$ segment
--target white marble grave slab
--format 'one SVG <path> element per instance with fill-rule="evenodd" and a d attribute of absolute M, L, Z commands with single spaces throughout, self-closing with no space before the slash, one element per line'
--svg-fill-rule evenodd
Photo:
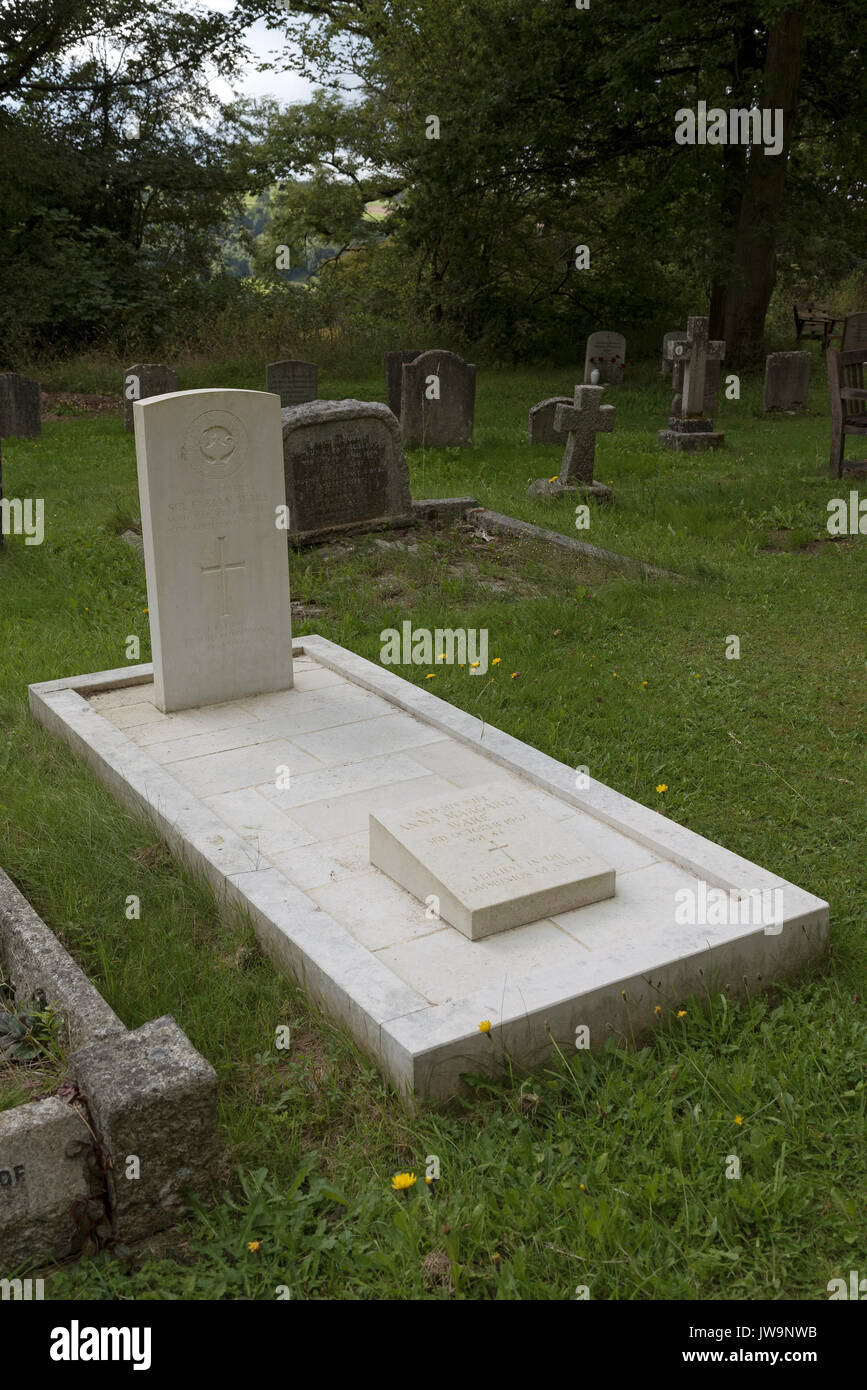
<path fill-rule="evenodd" d="M 370 813 L 370 861 L 420 900 L 437 899 L 439 916 L 474 941 L 615 895 L 615 871 L 596 854 L 576 842 L 576 835 L 551 824 L 551 819 L 533 810 L 526 795 L 497 783 L 484 783 L 475 790 L 395 811 Z"/>
<path fill-rule="evenodd" d="M 463 1072 L 498 1072 L 509 1062 L 529 1068 L 549 1065 L 554 1043 L 569 1055 L 579 1027 L 587 1027 L 592 1049 L 613 1037 L 626 1046 L 683 1007 L 689 996 L 762 989 L 802 969 L 828 942 L 827 903 L 596 781 L 577 789 L 574 770 L 395 674 L 319 637 L 306 635 L 295 651 L 296 688 L 173 714 L 158 711 L 153 668 L 147 665 L 31 685 L 30 706 L 38 721 L 70 743 L 126 806 L 155 824 L 179 858 L 211 883 L 220 903 L 249 912 L 264 953 L 302 983 L 312 1000 L 342 1022 L 401 1091 L 416 1098 L 443 1098 L 461 1089 Z M 432 919 L 422 900 L 368 861 L 370 815 L 384 822 L 493 786 L 524 808 L 549 842 L 565 834 L 571 857 L 590 851 L 617 873 L 614 897 L 556 912 L 474 941 L 441 917 Z M 778 923 L 682 921 L 677 897 L 686 890 L 700 902 L 709 885 L 740 896 L 759 891 L 780 893 Z"/>

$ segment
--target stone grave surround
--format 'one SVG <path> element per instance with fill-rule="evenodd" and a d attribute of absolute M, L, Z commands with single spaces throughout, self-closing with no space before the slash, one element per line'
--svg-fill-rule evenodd
<path fill-rule="evenodd" d="M 135 364 L 125 372 L 123 382 L 123 421 L 125 429 L 130 430 L 134 428 L 134 405 L 137 401 L 178 391 L 178 375 L 172 368 L 161 364 Z"/>
<path fill-rule="evenodd" d="M 608 500 L 613 495 L 610 488 L 594 480 L 595 442 L 597 432 L 610 432 L 614 429 L 615 407 L 600 403 L 605 387 L 597 385 L 578 385 L 574 391 L 574 402 L 556 406 L 554 427 L 561 434 L 568 435 L 560 472 L 557 480 L 539 479 L 530 486 L 527 495 L 559 496 L 565 493 L 578 492 Z"/>
<path fill-rule="evenodd" d="M 387 405 L 399 421 L 401 413 L 402 371 L 403 365 L 413 361 L 423 353 L 421 349 L 391 351 L 385 354 L 385 369 Z"/>
<path fill-rule="evenodd" d="M 406 447 L 467 447 L 471 444 L 474 420 L 476 368 L 452 352 L 440 350 L 423 352 L 413 361 L 402 365 L 401 412 L 401 434 Z"/>
<path fill-rule="evenodd" d="M 565 396 L 559 396 L 545 399 L 533 406 L 529 411 L 528 426 L 528 439 L 530 444 L 562 444 L 564 436 L 556 430 L 554 422 L 557 405 L 572 406 L 572 398 Z"/>
<path fill-rule="evenodd" d="M 618 333 L 606 331 L 599 331 L 588 336 L 586 347 L 584 373 L 584 384 L 591 384 L 591 372 L 595 369 L 599 371 L 598 384 L 622 384 L 625 363 L 626 341 L 624 336 Z"/>
<path fill-rule="evenodd" d="M 308 540 L 340 530 L 368 527 L 379 524 L 411 524 L 415 518 L 399 425 L 392 411 L 382 403 L 351 400 L 319 401 L 282 411 L 282 442 L 286 500 L 289 510 L 289 530 L 293 538 Z"/>
<path fill-rule="evenodd" d="M 789 410 L 801 409 L 806 406 L 808 398 L 812 353 L 804 351 L 770 353 L 766 358 L 762 408 L 766 412 L 776 409 Z"/>
<path fill-rule="evenodd" d="M 78 750 L 127 807 L 151 823 L 192 871 L 209 882 L 224 910 L 248 913 L 264 952 L 349 1030 L 407 1096 L 441 1098 L 460 1090 L 464 1071 L 500 1072 L 506 1052 L 521 1066 L 548 1065 L 553 1045 L 574 1046 L 576 1027 L 587 1026 L 591 1047 L 645 1033 L 693 992 L 751 989 L 793 972 L 824 947 L 828 932 L 827 904 L 591 779 L 579 790 L 573 770 L 395 673 L 314 635 L 287 652 L 289 600 L 284 535 L 274 526 L 282 479 L 278 399 L 265 393 L 188 392 L 136 404 L 136 426 L 154 663 L 40 683 L 29 690 L 33 715 Z M 779 894 L 772 932 L 753 916 L 678 915 L 680 894 L 700 904 L 710 885 L 721 894 Z M 432 648 L 452 663 L 467 661 L 467 633 L 450 629 L 433 634 Z M 192 614 L 178 626 L 165 622 L 164 595 Z M 186 697 L 171 708 L 169 689 Z"/>
<path fill-rule="evenodd" d="M 39 382 L 18 373 L 0 373 L 0 438 L 38 438 L 41 434 L 41 394 Z"/>
<path fill-rule="evenodd" d="M 668 340 L 665 346 L 666 355 L 676 364 L 682 360 L 684 365 L 681 390 L 673 402 L 674 413 L 670 419 L 668 429 L 659 431 L 658 438 L 664 446 L 675 451 L 699 452 L 718 447 L 724 443 L 724 434 L 714 431 L 712 418 L 708 415 L 707 372 L 709 362 L 723 359 L 726 344 L 720 340 L 708 341 L 709 318 L 701 316 L 693 316 L 688 319 L 686 335 Z"/>
<path fill-rule="evenodd" d="M 134 402 L 136 450 L 157 708 L 165 712 L 292 687 L 287 532 L 277 526 L 278 510 L 285 507 L 279 398 L 254 391 L 209 390 L 176 393 Z"/>
<path fill-rule="evenodd" d="M 284 360 L 266 365 L 266 391 L 279 395 L 281 408 L 288 408 L 316 400 L 318 392 L 318 365 L 298 360 Z"/>

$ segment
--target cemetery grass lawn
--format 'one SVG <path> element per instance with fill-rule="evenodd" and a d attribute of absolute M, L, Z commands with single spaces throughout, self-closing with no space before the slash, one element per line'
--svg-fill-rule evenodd
<path fill-rule="evenodd" d="M 475 447 L 410 458 L 415 498 L 473 493 L 481 503 L 683 574 L 683 582 L 636 582 L 517 542 L 485 541 L 468 528 L 420 534 L 416 551 L 364 542 L 291 556 L 295 638 L 316 631 L 376 661 L 384 627 L 487 627 L 494 666 L 482 677 L 453 667 L 401 669 L 408 678 L 831 902 L 833 950 L 805 978 L 737 1003 L 719 996 L 671 1000 L 649 1045 L 554 1055 L 545 1073 L 476 1082 L 472 1098 L 409 1116 L 368 1059 L 259 954 L 247 924 L 219 919 L 210 897 L 26 710 L 27 683 L 124 664 L 126 636 L 136 633 L 150 659 L 143 564 L 118 535 L 138 515 L 133 443 L 114 416 L 46 424 L 42 440 L 3 442 L 6 495 L 45 497 L 47 530 L 42 547 L 11 537 L 0 559 L 2 654 L 1 862 L 131 1028 L 169 1012 L 218 1071 L 227 1155 L 215 1206 L 132 1252 L 105 1254 L 50 1273 L 47 1295 L 80 1298 L 273 1298 L 279 1285 L 299 1298 L 571 1298 L 582 1284 L 594 1299 L 813 1299 L 862 1260 L 867 1243 L 867 860 L 865 608 L 867 541 L 826 536 L 826 502 L 856 485 L 827 479 L 829 429 L 823 372 L 815 371 L 810 414 L 771 420 L 758 417 L 759 382 L 719 412 L 729 447 L 716 455 L 678 457 L 655 446 L 671 387 L 649 365 L 609 398 L 618 408 L 616 432 L 597 443 L 597 476 L 617 491 L 613 507 L 593 509 L 590 532 L 574 531 L 574 506 L 525 499 L 527 482 L 558 472 L 560 450 L 526 445 L 528 406 L 573 387 L 568 373 L 480 372 Z M 181 386 L 260 383 L 226 364 L 181 377 Z M 322 381 L 320 395 L 377 398 L 379 377 Z M 442 1177 L 433 1193 L 424 1185 L 426 1156 L 438 1155 Z M 390 1191 L 392 1175 L 407 1170 L 418 1179 L 405 1198 Z M 274 1048 L 277 1026 L 291 1026 L 289 1050 Z M 728 1154 L 741 1159 L 741 1179 L 725 1178 Z M 128 895 L 140 896 L 141 919 L 125 918 Z M 725 659 L 729 637 L 740 638 L 740 659 Z"/>

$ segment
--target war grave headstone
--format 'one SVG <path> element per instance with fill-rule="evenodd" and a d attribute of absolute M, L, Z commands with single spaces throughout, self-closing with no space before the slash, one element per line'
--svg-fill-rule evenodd
<path fill-rule="evenodd" d="M 135 403 L 136 447 L 157 709 L 163 713 L 292 687 L 292 672 L 288 593 L 287 532 L 276 525 L 277 508 L 285 504 L 278 397 L 264 393 L 229 389 L 168 394 Z"/>
<path fill-rule="evenodd" d="M 680 395 L 675 397 L 673 406 L 680 402 L 679 408 L 669 420 L 669 427 L 658 434 L 659 441 L 671 450 L 698 452 L 721 446 L 724 442 L 724 433 L 714 431 L 712 417 L 708 415 L 706 390 L 708 365 L 710 361 L 720 362 L 724 355 L 725 345 L 721 340 L 708 341 L 709 321 L 707 317 L 691 316 L 688 321 L 686 334 L 668 341 L 665 354 L 674 362 L 683 361 L 683 381 Z"/>
<path fill-rule="evenodd" d="M 474 421 L 476 367 L 453 353 L 441 349 L 423 352 L 413 361 L 402 365 L 401 412 L 401 432 L 406 447 L 466 447 L 471 445 Z"/>
<path fill-rule="evenodd" d="M 574 391 L 574 402 L 558 405 L 556 409 L 554 427 L 561 435 L 566 434 L 567 440 L 559 476 L 556 480 L 538 479 L 528 488 L 528 495 L 560 496 L 564 493 L 575 492 L 608 500 L 613 495 L 610 488 L 594 479 L 595 444 L 597 433 L 613 431 L 615 418 L 615 408 L 601 400 L 605 387 L 597 385 L 578 385 Z"/>
<path fill-rule="evenodd" d="M 281 408 L 285 409 L 316 400 L 318 393 L 318 365 L 298 360 L 283 360 L 266 365 L 266 391 L 279 395 Z"/>
<path fill-rule="evenodd" d="M 522 1067 L 548 1066 L 553 1046 L 574 1047 L 576 1026 L 587 1026 L 592 1048 L 647 1032 L 671 1007 L 714 977 L 714 988 L 738 993 L 792 974 L 823 948 L 828 934 L 828 904 L 588 777 L 578 785 L 574 770 L 440 698 L 417 682 L 315 635 L 305 635 L 281 671 L 283 689 L 258 681 L 267 653 L 242 649 L 250 685 L 235 691 L 225 672 L 233 650 L 219 622 L 236 614 L 271 630 L 271 647 L 285 658 L 290 600 L 283 542 L 278 565 L 273 509 L 283 470 L 277 399 L 257 392 L 195 392 L 136 404 L 143 530 L 150 550 L 151 636 L 155 663 L 49 681 L 30 687 L 31 709 L 40 721 L 75 747 L 129 808 L 152 823 L 194 872 L 207 878 L 221 903 L 249 914 L 263 950 L 351 1033 L 404 1093 L 435 1100 L 459 1091 L 466 1071 L 498 1072 L 504 1050 Z M 741 912 L 688 924 L 676 910 L 680 892 L 700 893 L 708 885 L 749 904 L 767 891 L 780 896 L 772 927 Z M 196 706 L 170 711 L 155 689 L 156 670 L 190 697 L 196 658 L 206 667 Z M 194 596 L 191 626 L 169 629 L 161 602 L 165 593 Z M 448 630 L 450 661 L 461 662 L 459 634 Z M 220 659 L 189 651 L 203 634 Z M 284 412 L 284 420 L 322 407 L 313 403 Z M 582 395 L 570 413 L 596 410 Z"/>
<path fill-rule="evenodd" d="M 666 356 L 666 350 L 668 342 L 682 336 L 680 330 L 674 330 L 665 333 L 663 337 L 661 367 L 661 374 L 671 374 L 673 365 L 672 360 Z"/>
<path fill-rule="evenodd" d="M 123 382 L 123 421 L 125 429 L 130 430 L 134 429 L 134 418 L 133 409 L 135 402 L 153 397 L 178 392 L 178 375 L 172 368 L 161 364 L 135 364 L 125 372 Z"/>
<path fill-rule="evenodd" d="M 387 405 L 399 421 L 401 413 L 402 371 L 403 365 L 413 361 L 423 353 L 422 348 L 412 350 L 397 350 L 386 353 L 385 358 L 386 391 Z"/>
<path fill-rule="evenodd" d="M 599 372 L 598 385 L 618 385 L 622 383 L 625 364 L 626 340 L 622 334 L 606 331 L 599 331 L 589 335 L 586 345 L 584 375 L 584 384 L 591 384 L 591 373 L 594 369 Z"/>
<path fill-rule="evenodd" d="M 397 419 L 384 403 L 351 400 L 311 402 L 282 412 L 283 452 L 290 535 L 305 540 L 336 530 L 394 522 L 412 523 L 414 516 L 407 465 Z"/>
<path fill-rule="evenodd" d="M 39 382 L 15 372 L 0 373 L 0 438 L 38 438 L 41 434 L 41 394 Z"/>
<path fill-rule="evenodd" d="M 790 411 L 805 408 L 808 400 L 812 355 L 808 350 L 770 353 L 766 358 L 762 407 L 764 412 L 776 409 Z"/>
<path fill-rule="evenodd" d="M 564 396 L 559 396 L 545 399 L 533 406 L 529 411 L 528 424 L 528 437 L 530 445 L 541 444 L 563 444 L 563 435 L 555 429 L 555 413 L 559 405 L 572 406 L 572 398 Z"/>

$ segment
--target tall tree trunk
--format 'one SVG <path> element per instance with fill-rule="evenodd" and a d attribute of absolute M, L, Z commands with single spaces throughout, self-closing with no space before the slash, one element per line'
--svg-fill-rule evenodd
<path fill-rule="evenodd" d="M 782 205 L 787 162 L 798 95 L 805 42 L 805 11 L 792 9 L 782 14 L 770 32 L 764 68 L 764 80 L 760 106 L 783 111 L 783 144 L 779 154 L 766 154 L 763 145 L 751 146 L 727 290 L 724 329 L 728 358 L 748 364 L 757 360 L 761 354 L 765 317 L 776 277 L 776 230 Z"/>

